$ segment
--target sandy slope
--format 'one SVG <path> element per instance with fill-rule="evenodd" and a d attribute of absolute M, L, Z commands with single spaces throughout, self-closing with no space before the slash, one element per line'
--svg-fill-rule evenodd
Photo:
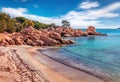
<path fill-rule="evenodd" d="M 0 82 L 49 82 L 44 76 L 41 72 L 41 71 L 35 68 L 33 64 L 32 64 L 30 59 L 29 57 L 30 55 L 26 53 L 26 52 L 24 47 L 0 47 Z"/>
<path fill-rule="evenodd" d="M 69 78 L 65 75 L 63 74 L 65 73 L 61 73 L 53 69 L 46 64 L 45 65 L 42 61 L 41 63 L 36 57 L 37 53 L 36 49 L 38 48 L 26 46 L 12 46 L 10 47 L 0 47 L 0 82 L 103 82 L 103 81 L 92 76 L 84 73 L 83 72 L 79 72 L 80 78 L 78 80 L 72 79 L 74 78 Z M 27 47 L 27 51 L 26 49 Z M 77 70 L 76 72 L 78 72 Z"/>

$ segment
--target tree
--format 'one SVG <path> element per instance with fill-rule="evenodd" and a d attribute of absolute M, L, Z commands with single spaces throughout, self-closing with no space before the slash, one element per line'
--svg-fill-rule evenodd
<path fill-rule="evenodd" d="M 70 27 L 70 22 L 66 21 L 68 20 L 64 20 L 61 22 L 63 27 Z"/>
<path fill-rule="evenodd" d="M 5 31 L 7 29 L 7 25 L 5 20 L 0 20 L 0 33 Z"/>
<path fill-rule="evenodd" d="M 38 29 L 42 28 L 41 25 L 41 23 L 37 21 L 33 21 L 34 25 L 34 28 Z"/>
<path fill-rule="evenodd" d="M 29 27 L 30 26 L 31 26 L 37 29 L 44 28 L 48 28 L 48 24 L 41 23 L 37 21 L 33 21 L 24 17 L 18 17 L 12 18 L 7 14 L 0 12 L 0 32 L 6 32 L 4 31 L 12 33 L 10 32 L 16 32 L 14 31 L 18 32 L 25 28 Z M 52 26 L 54 25 L 53 23 Z"/>
<path fill-rule="evenodd" d="M 32 20 L 28 20 L 28 18 L 24 23 L 24 27 L 27 27 L 32 26 L 33 28 L 34 24 Z"/>
<path fill-rule="evenodd" d="M 22 24 L 26 21 L 26 18 L 22 17 L 17 17 L 15 18 L 17 21 L 18 22 Z"/>
<path fill-rule="evenodd" d="M 33 21 L 34 25 L 34 28 L 39 29 L 43 28 L 41 29 L 45 28 L 48 28 L 48 25 L 43 23 L 41 23 L 37 21 Z"/>
<path fill-rule="evenodd" d="M 7 28 L 8 29 L 4 30 L 10 33 L 17 31 L 16 30 L 15 25 L 14 27 L 14 22 L 10 19 L 8 23 L 7 21 Z"/>
<path fill-rule="evenodd" d="M 52 23 L 48 26 L 51 27 L 55 27 L 56 26 L 55 23 Z"/>
<path fill-rule="evenodd" d="M 15 30 L 14 23 L 10 17 L 10 16 L 4 13 L 1 13 L 0 11 L 0 32 L 4 32 L 5 31 L 10 32 L 14 32 Z"/>

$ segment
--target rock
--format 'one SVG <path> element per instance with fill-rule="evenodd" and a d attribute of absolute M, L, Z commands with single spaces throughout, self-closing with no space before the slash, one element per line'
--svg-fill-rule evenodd
<path fill-rule="evenodd" d="M 87 34 L 90 35 L 96 35 L 97 33 L 95 27 L 91 26 L 89 26 L 86 30 Z"/>
<path fill-rule="evenodd" d="M 87 32 L 83 32 L 83 35 L 81 36 L 88 36 L 88 33 Z"/>
<path fill-rule="evenodd" d="M 81 30 L 75 30 L 74 35 L 74 37 L 78 37 L 83 35 L 83 31 Z"/>
<path fill-rule="evenodd" d="M 19 34 L 15 34 L 10 38 L 12 38 L 16 45 L 24 45 L 25 43 L 23 39 L 23 38 L 24 37 Z"/>
<path fill-rule="evenodd" d="M 51 39 L 52 38 L 60 42 L 61 42 L 62 38 L 61 35 L 56 32 L 52 31 L 51 32 L 50 31 L 48 35 Z"/>
<path fill-rule="evenodd" d="M 26 28 L 24 29 L 20 32 L 19 33 L 17 32 L 9 34 L 10 33 L 0 33 L 0 44 L 1 46 L 12 45 L 25 45 L 40 46 L 52 46 L 61 45 L 59 46 L 69 44 L 74 44 L 75 42 L 71 40 L 65 40 L 61 37 L 78 37 L 83 36 L 94 35 L 98 35 L 102 36 L 106 34 L 97 33 L 95 27 L 91 26 L 89 26 L 87 30 L 85 32 L 81 31 L 83 30 L 70 28 L 58 27 L 54 28 L 42 29 L 38 30 L 32 27 Z"/>
<path fill-rule="evenodd" d="M 61 44 L 60 43 L 53 39 L 43 35 L 43 37 L 42 35 L 40 39 L 44 42 L 44 44 L 47 46 L 53 46 Z"/>
<path fill-rule="evenodd" d="M 88 35 L 95 35 L 102 36 L 106 36 L 106 34 L 102 34 L 97 32 L 96 31 L 95 27 L 91 26 L 89 26 L 86 31 Z"/>
<path fill-rule="evenodd" d="M 86 32 L 92 31 L 90 32 L 96 32 L 96 31 L 95 27 L 91 26 L 90 26 L 86 29 Z"/>
<path fill-rule="evenodd" d="M 62 34 L 62 36 L 67 37 L 72 37 L 69 33 L 66 33 Z"/>
<path fill-rule="evenodd" d="M 26 42 L 26 44 L 31 45 L 35 44 L 34 43 L 32 40 L 28 39 Z"/>
<path fill-rule="evenodd" d="M 75 42 L 71 40 L 64 40 L 63 39 L 62 44 L 74 44 Z"/>
<path fill-rule="evenodd" d="M 37 40 L 34 42 L 38 44 L 36 45 L 42 46 L 46 44 L 41 40 Z"/>

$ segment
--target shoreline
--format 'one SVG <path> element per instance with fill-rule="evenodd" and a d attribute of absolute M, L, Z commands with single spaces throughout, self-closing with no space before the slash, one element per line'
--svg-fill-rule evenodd
<path fill-rule="evenodd" d="M 44 49 L 49 47 L 37 47 L 25 46 L 21 45 L 23 46 L 14 46 L 4 47 L 0 47 L 0 61 L 1 62 L 0 65 L 0 81 L 5 82 L 14 82 L 14 80 L 20 80 L 24 80 L 24 82 L 31 82 L 31 80 L 33 80 L 36 82 L 106 82 L 93 76 L 88 74 L 81 71 L 75 70 L 69 67 L 54 61 L 49 58 L 45 57 L 44 55 L 37 51 L 37 49 Z M 34 77 L 34 79 L 31 74 L 32 74 L 35 73 L 37 77 L 38 78 Z M 21 72 L 20 73 L 16 70 L 21 70 Z M 21 66 L 16 66 L 19 64 Z M 7 70 L 6 72 L 6 68 L 7 66 Z M 5 54 L 1 55 L 3 53 Z M 10 57 L 9 58 L 9 59 L 6 58 Z M 6 63 L 7 61 L 7 65 Z M 21 73 L 22 71 L 22 75 Z M 36 79 L 37 81 L 35 81 Z M 19 81 L 15 81 L 17 82 Z M 2 67 L 4 68 L 1 68 Z M 32 71 L 33 70 L 35 71 Z"/>
<path fill-rule="evenodd" d="M 64 77 L 66 77 L 66 78 L 71 80 L 73 82 L 107 82 L 103 80 L 94 76 L 84 72 L 84 71 L 77 70 L 68 66 L 65 65 L 59 62 L 55 61 L 52 59 L 46 56 L 42 53 L 39 51 L 37 50 L 43 50 L 45 49 L 40 49 L 38 48 L 40 47 L 36 48 L 29 49 L 30 52 L 36 54 L 35 56 L 39 61 L 40 62 L 42 63 L 51 69 L 55 71 Z"/>

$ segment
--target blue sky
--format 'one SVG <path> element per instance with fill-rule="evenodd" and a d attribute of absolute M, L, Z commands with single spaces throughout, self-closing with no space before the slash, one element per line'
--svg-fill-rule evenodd
<path fill-rule="evenodd" d="M 61 21 L 64 20 L 68 20 L 73 28 L 85 28 L 91 25 L 95 26 L 97 28 L 115 28 L 120 27 L 120 0 L 0 0 L 0 11 L 4 12 L 12 16 L 13 17 L 19 16 L 23 16 L 30 19 L 39 21 L 45 23 L 49 24 L 52 23 L 56 23 L 57 25 L 61 25 Z"/>

